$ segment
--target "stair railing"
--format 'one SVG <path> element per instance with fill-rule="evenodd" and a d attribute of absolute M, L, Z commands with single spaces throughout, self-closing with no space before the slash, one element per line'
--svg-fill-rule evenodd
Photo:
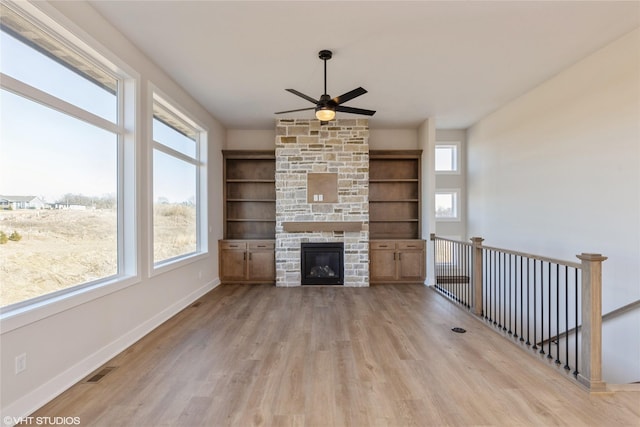
<path fill-rule="evenodd" d="M 448 298 L 470 310 L 488 324 L 528 350 L 573 374 L 577 381 L 594 391 L 603 391 L 606 385 L 602 380 L 602 331 L 602 279 L 601 263 L 608 258 L 598 254 L 583 253 L 577 256 L 580 262 L 567 261 L 505 249 L 484 246 L 480 237 L 471 238 L 471 243 L 432 236 L 436 273 L 435 289 Z"/>

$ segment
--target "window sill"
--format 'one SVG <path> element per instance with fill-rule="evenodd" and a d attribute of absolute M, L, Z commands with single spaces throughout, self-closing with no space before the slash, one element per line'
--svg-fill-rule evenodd
<path fill-rule="evenodd" d="M 0 315 L 0 328 L 1 334 L 3 334 L 58 314 L 73 308 L 121 290 L 140 282 L 139 276 L 129 276 L 127 277 L 120 277 L 81 287 L 77 289 L 64 291 L 49 297 L 45 296 L 34 300 L 33 303 L 19 306 L 15 308 L 8 307 L 8 310 L 3 310 Z"/>

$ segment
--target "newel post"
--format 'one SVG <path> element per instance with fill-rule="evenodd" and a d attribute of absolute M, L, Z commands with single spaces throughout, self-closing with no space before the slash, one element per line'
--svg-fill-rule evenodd
<path fill-rule="evenodd" d="M 582 262 L 582 277 L 581 286 L 582 296 L 581 300 L 582 304 L 581 312 L 582 318 L 582 343 L 581 352 L 582 368 L 577 377 L 578 381 L 585 385 L 592 391 L 605 391 L 606 385 L 602 380 L 602 262 L 608 258 L 599 254 L 583 253 L 577 256 Z"/>
<path fill-rule="evenodd" d="M 473 280 L 473 302 L 474 314 L 478 316 L 483 316 L 483 256 L 482 243 L 484 239 L 480 237 L 472 237 L 471 239 L 473 246 L 473 252 L 472 256 L 473 264 L 472 268 L 473 270 L 472 274 Z"/>

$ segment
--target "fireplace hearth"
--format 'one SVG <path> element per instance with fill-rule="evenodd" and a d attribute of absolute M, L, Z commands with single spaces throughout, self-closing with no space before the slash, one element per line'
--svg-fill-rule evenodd
<path fill-rule="evenodd" d="M 344 285 L 344 243 L 340 242 L 332 242 L 330 243 L 301 243 L 301 285 Z"/>

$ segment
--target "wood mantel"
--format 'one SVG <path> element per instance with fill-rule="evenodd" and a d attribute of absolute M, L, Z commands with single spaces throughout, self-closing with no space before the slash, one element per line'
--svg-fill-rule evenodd
<path fill-rule="evenodd" d="M 312 221 L 305 221 L 301 222 L 283 222 L 283 229 L 287 232 L 339 232 L 360 232 L 363 228 L 363 222 L 356 221 L 344 222 L 334 222 L 324 221 L 320 222 Z"/>

